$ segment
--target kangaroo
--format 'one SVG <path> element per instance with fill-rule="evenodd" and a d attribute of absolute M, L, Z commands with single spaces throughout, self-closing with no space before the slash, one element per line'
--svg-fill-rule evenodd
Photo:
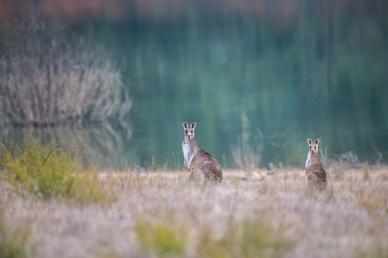
<path fill-rule="evenodd" d="M 222 172 L 221 167 L 217 160 L 209 153 L 204 150 L 198 146 L 195 140 L 195 132 L 196 122 L 188 123 L 182 123 L 184 131 L 184 139 L 182 143 L 182 147 L 184 159 L 184 164 L 185 168 L 191 172 L 190 178 L 194 178 L 199 176 L 213 182 L 217 183 L 222 181 Z"/>
<path fill-rule="evenodd" d="M 308 138 L 307 141 L 309 148 L 308 154 L 305 166 L 305 175 L 306 181 L 309 187 L 318 189 L 322 191 L 326 188 L 327 180 L 327 178 L 325 170 L 324 170 L 319 157 L 319 151 L 318 147 L 320 142 L 320 138 L 314 139 L 312 139 Z"/>

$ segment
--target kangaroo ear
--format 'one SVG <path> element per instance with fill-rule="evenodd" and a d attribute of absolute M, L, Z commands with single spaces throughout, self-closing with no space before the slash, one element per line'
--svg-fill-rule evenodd
<path fill-rule="evenodd" d="M 320 138 L 316 138 L 318 139 L 315 139 L 315 144 L 317 144 L 317 146 L 320 142 Z"/>
<path fill-rule="evenodd" d="M 188 127 L 188 123 L 184 122 L 183 121 L 182 126 L 183 128 L 187 128 Z"/>
<path fill-rule="evenodd" d="M 311 138 L 307 138 L 307 142 L 310 146 L 312 143 L 312 139 Z"/>
<path fill-rule="evenodd" d="M 192 122 L 191 125 L 192 128 L 195 128 L 196 126 L 196 122 Z"/>

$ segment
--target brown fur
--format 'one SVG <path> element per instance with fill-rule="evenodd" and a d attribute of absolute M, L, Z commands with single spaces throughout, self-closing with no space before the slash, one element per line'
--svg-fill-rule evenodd
<path fill-rule="evenodd" d="M 221 182 L 222 178 L 222 172 L 221 167 L 217 160 L 209 153 L 202 149 L 199 149 L 197 153 L 193 159 L 191 163 L 191 169 L 193 174 L 195 174 L 199 172 L 203 174 L 205 178 L 213 182 Z"/>
<path fill-rule="evenodd" d="M 197 144 L 195 140 L 195 136 L 194 131 L 196 123 L 183 123 L 184 133 L 184 140 L 182 144 L 183 151 L 185 156 L 185 145 L 189 153 L 188 157 L 189 158 L 185 157 L 185 167 L 191 172 L 190 178 L 202 177 L 209 181 L 214 182 L 222 182 L 222 170 L 220 165 L 216 159 L 212 155 L 201 148 Z"/>
<path fill-rule="evenodd" d="M 318 147 L 320 140 L 318 139 L 307 139 L 307 140 L 309 147 L 308 157 L 307 158 L 305 168 L 305 176 L 309 187 L 316 189 L 323 190 L 326 188 L 327 182 L 327 178 L 326 173 L 321 163 L 319 156 L 319 151 Z"/>

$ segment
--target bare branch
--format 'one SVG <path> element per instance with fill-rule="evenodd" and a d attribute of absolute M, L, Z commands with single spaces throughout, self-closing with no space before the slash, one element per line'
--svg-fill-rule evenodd
<path fill-rule="evenodd" d="M 124 92 L 121 72 L 117 67 L 104 49 L 100 46 L 93 45 L 83 40 L 77 40 L 67 35 L 64 26 L 50 25 L 40 22 L 33 26 L 24 23 L 16 25 L 3 25 L 0 29 L 0 37 L 8 39 L 0 43 L 0 111 L 0 117 L 8 123 L 27 125 L 43 126 L 85 121 L 103 121 L 112 118 L 122 118 L 128 113 L 131 106 L 131 98 Z"/>

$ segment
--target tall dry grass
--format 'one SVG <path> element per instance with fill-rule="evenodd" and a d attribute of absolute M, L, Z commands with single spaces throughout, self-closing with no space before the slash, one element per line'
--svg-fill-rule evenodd
<path fill-rule="evenodd" d="M 388 167 L 369 167 L 369 177 L 365 179 L 363 170 L 357 169 L 342 170 L 343 177 L 333 178 L 329 169 L 329 187 L 323 194 L 307 191 L 302 170 L 296 169 L 280 169 L 270 175 L 260 171 L 249 176 L 242 172 L 225 171 L 225 181 L 215 186 L 204 186 L 188 181 L 188 174 L 163 172 L 138 175 L 130 171 L 117 173 L 111 172 L 101 173 L 99 177 L 105 189 L 118 197 L 113 203 L 79 205 L 53 201 L 46 201 L 13 194 L 5 182 L 0 182 L 0 200 L 4 205 L 4 216 L 8 227 L 13 228 L 27 222 L 31 227 L 30 240 L 36 244 L 36 253 L 30 257 L 192 257 L 217 257 L 221 258 L 234 257 L 246 257 L 331 258 L 386 257 L 388 245 Z"/>

